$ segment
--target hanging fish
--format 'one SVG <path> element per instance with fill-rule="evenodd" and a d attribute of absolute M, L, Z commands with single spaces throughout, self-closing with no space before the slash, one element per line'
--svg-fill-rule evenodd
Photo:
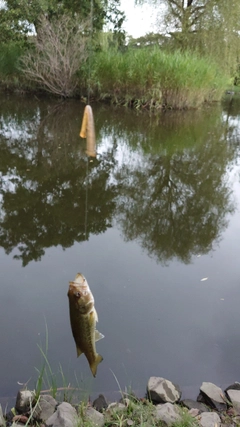
<path fill-rule="evenodd" d="M 86 151 L 87 155 L 94 157 L 96 157 L 96 142 L 95 131 L 93 114 L 92 109 L 90 105 L 86 105 L 84 112 L 81 129 L 80 132 L 80 137 L 85 138 L 86 138 L 87 142 L 87 147 Z"/>
<path fill-rule="evenodd" d="M 70 315 L 70 319 L 73 336 L 76 344 L 78 358 L 83 353 L 84 353 L 89 363 L 90 368 L 94 377 L 96 376 L 98 363 L 99 364 L 103 359 L 101 355 L 97 354 L 95 344 L 95 342 L 105 337 L 101 333 L 96 330 L 96 323 L 98 319 L 97 313 L 94 306 L 94 298 L 88 285 L 86 278 L 80 273 L 78 273 L 73 282 L 69 282 L 69 288 L 68 292 Z"/>

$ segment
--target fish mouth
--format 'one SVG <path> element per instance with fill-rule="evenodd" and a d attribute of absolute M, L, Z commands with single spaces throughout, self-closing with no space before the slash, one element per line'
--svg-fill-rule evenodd
<path fill-rule="evenodd" d="M 77 274 L 74 280 L 69 282 L 70 287 L 75 288 L 79 288 L 83 289 L 85 288 L 86 290 L 90 288 L 89 287 L 86 279 L 81 273 L 77 273 Z"/>

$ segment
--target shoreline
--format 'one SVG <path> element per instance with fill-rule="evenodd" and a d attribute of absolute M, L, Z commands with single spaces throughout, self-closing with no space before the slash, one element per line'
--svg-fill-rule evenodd
<path fill-rule="evenodd" d="M 70 427 L 75 425 L 84 426 L 87 422 L 88 427 L 98 426 L 100 427 L 118 425 L 115 421 L 121 416 L 129 427 L 145 424 L 138 424 L 137 419 L 146 418 L 146 422 L 151 418 L 152 425 L 161 425 L 184 427 L 212 427 L 235 426 L 240 424 L 240 383 L 236 382 L 223 389 L 210 382 L 203 382 L 199 389 L 199 393 L 196 400 L 185 396 L 179 386 L 162 377 L 149 377 L 145 396 L 139 397 L 132 391 L 118 391 L 120 399 L 110 402 L 107 398 L 108 393 L 100 395 L 92 401 L 68 401 L 66 396 L 59 400 L 46 390 L 41 391 L 39 395 L 34 391 L 25 389 L 18 391 L 14 406 L 8 405 L 8 408 L 0 405 L 0 426 L 22 425 L 45 426 L 59 427 L 60 425 Z M 56 390 L 63 392 L 77 390 L 73 387 L 61 387 Z M 59 424 L 59 417 L 63 420 L 63 424 Z M 8 398 L 0 398 L 0 403 L 4 400 Z"/>

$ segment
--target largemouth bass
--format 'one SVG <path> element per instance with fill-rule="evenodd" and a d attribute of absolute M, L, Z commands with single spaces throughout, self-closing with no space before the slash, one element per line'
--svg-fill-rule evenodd
<path fill-rule="evenodd" d="M 70 315 L 70 319 L 73 336 L 76 344 L 77 352 L 77 357 L 84 353 L 89 363 L 90 368 L 94 377 L 96 376 L 98 364 L 103 360 L 102 356 L 96 353 L 95 342 L 105 337 L 101 333 L 96 330 L 96 323 L 98 319 L 97 313 L 94 306 L 94 298 L 88 285 L 86 278 L 80 273 L 78 273 L 73 282 L 69 282 L 69 288 L 68 292 Z"/>

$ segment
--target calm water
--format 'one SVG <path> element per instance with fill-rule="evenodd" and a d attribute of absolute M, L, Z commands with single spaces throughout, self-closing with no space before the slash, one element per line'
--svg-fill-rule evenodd
<path fill-rule="evenodd" d="M 76 101 L 59 104 L 55 101 L 1 96 L 0 111 L 0 258 L 1 262 L 0 313 L 1 344 L 0 349 L 0 398 L 14 396 L 19 388 L 18 382 L 34 387 L 42 361 L 39 345 L 45 348 L 46 324 L 48 329 L 48 359 L 61 387 L 60 364 L 68 383 L 77 384 L 93 397 L 100 392 L 113 396 L 118 387 L 114 374 L 122 387 L 130 386 L 143 396 L 149 375 L 162 376 L 180 385 L 186 397 L 195 397 L 202 381 L 211 381 L 222 387 L 240 379 L 240 309 L 240 267 L 239 258 L 240 236 L 240 168 L 239 153 L 240 131 L 240 103 L 217 105 L 198 112 L 170 112 L 153 116 L 122 109 L 93 105 L 97 139 L 97 158 L 87 158 L 85 141 L 78 138 L 84 105 Z M 67 297 L 68 283 L 80 271 L 85 275 L 94 295 L 99 318 L 98 328 L 106 337 L 96 345 L 104 359 L 98 370 L 97 378 L 93 380 L 85 356 L 78 359 L 70 328 Z"/>

